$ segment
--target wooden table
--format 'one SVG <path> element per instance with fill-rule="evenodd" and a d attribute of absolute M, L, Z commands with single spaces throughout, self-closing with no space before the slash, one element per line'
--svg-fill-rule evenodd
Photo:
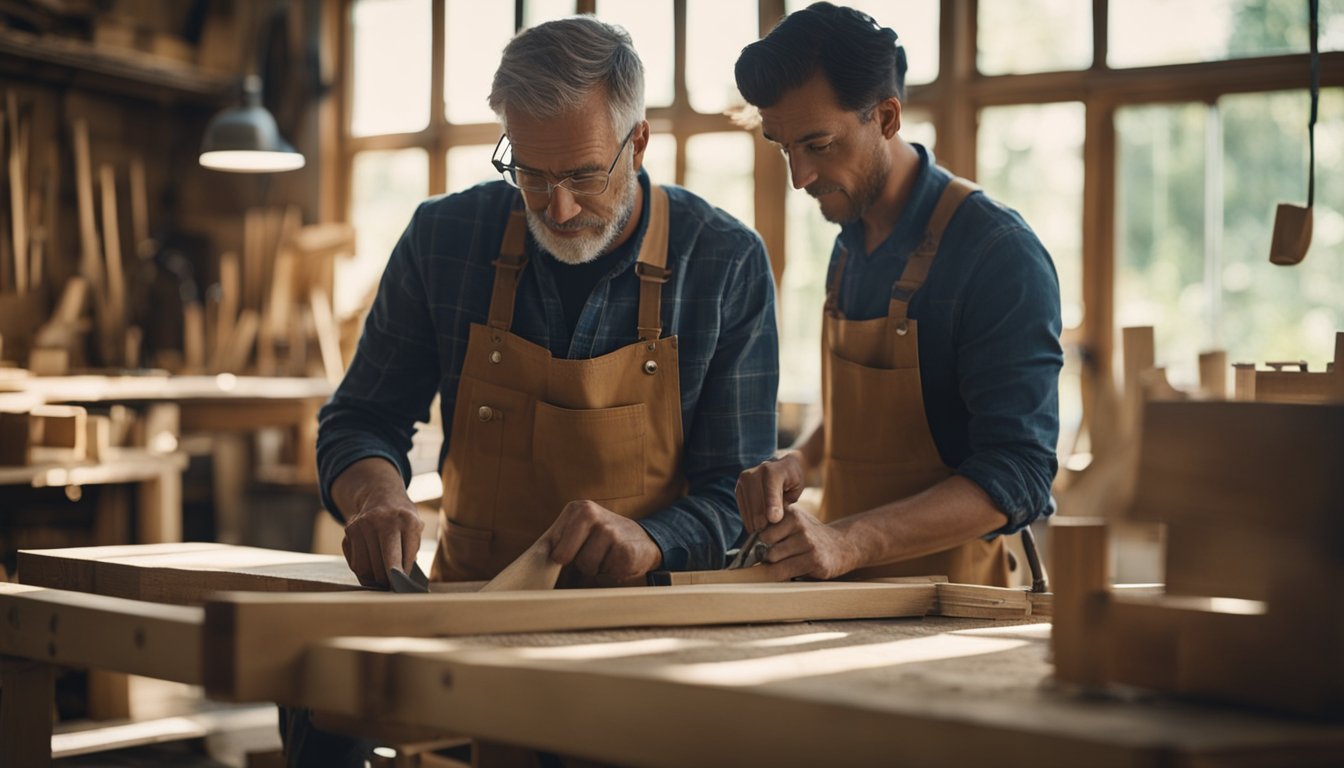
<path fill-rule="evenodd" d="M 248 436 L 270 427 L 283 430 L 293 451 L 285 465 L 260 467 L 257 471 L 272 481 L 300 485 L 316 485 L 316 462 L 317 412 L 335 389 L 326 379 L 310 378 L 242 376 L 221 374 L 193 376 L 113 376 L 91 375 L 16 378 L 0 381 L 0 403 L 58 403 L 143 405 L 170 404 L 180 411 L 180 428 L 183 433 L 210 433 L 216 441 L 211 456 L 216 482 L 214 486 L 217 536 L 221 541 L 240 543 L 247 525 L 242 488 L 250 474 L 246 464 Z"/>
<path fill-rule="evenodd" d="M 933 584 L 801 584 L 393 595 L 365 591 L 236 593 L 209 596 L 203 606 L 174 605 L 33 586 L 7 585 L 0 594 L 0 740 L 0 754 L 35 764 L 42 759 L 51 664 L 102 666 L 204 685 L 211 696 L 234 700 L 270 700 L 317 708 L 370 726 L 418 727 L 629 765 L 903 765 L 1146 766 L 1339 765 L 1344 759 L 1344 726 L 1298 722 L 1247 712 L 1136 698 L 1121 700 L 1080 695 L 1053 685 L 1047 655 L 1049 624 L 918 616 L 936 608 Z M 279 574 L 287 568 L 319 583 L 338 574 L 339 560 L 297 560 L 227 549 L 202 550 L 194 567 L 179 552 L 151 551 L 146 557 L 177 557 L 170 567 L 134 563 L 136 553 L 124 549 L 104 561 L 87 553 L 45 553 L 50 579 L 63 585 L 135 593 L 147 584 L 188 581 L 193 589 L 250 579 L 266 589 L 290 588 Z M 235 554 L 253 565 L 212 569 Z M 854 620 L 843 616 L 911 616 Z M 751 623 L 723 624 L 735 614 Z"/>

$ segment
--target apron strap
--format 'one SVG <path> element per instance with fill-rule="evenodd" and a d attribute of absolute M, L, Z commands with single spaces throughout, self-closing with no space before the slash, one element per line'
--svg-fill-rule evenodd
<path fill-rule="evenodd" d="M 835 271 L 827 288 L 824 308 L 827 315 L 835 315 L 838 311 L 838 296 L 849 253 L 846 246 L 842 242 L 838 243 L 840 251 L 838 257 Z"/>
<path fill-rule="evenodd" d="M 662 287 L 671 275 L 671 270 L 666 268 L 668 239 L 668 207 L 667 194 L 661 186 L 651 184 L 649 199 L 649 224 L 643 239 L 635 270 L 640 282 L 640 298 L 637 327 L 639 341 L 653 341 L 661 337 L 661 301 Z"/>
<path fill-rule="evenodd" d="M 523 270 L 527 264 L 525 249 L 526 222 L 523 210 L 516 208 L 511 211 L 498 257 L 494 262 L 496 271 L 488 317 L 489 326 L 498 330 L 509 332 L 513 316 L 516 290 Z"/>
<path fill-rule="evenodd" d="M 909 258 L 900 277 L 893 287 L 888 316 L 895 321 L 902 321 L 907 318 L 909 302 L 926 279 L 947 225 L 962 202 L 980 188 L 974 183 L 959 177 L 953 177 L 942 193 L 930 218 L 923 241 Z"/>

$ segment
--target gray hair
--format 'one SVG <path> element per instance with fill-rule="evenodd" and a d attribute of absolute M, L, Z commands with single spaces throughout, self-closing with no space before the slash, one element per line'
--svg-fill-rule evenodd
<path fill-rule="evenodd" d="M 621 27 L 600 21 L 588 14 L 546 22 L 521 32 L 505 47 L 500 65 L 494 76 L 488 103 L 506 129 L 505 109 L 510 108 L 538 118 L 549 118 L 576 110 L 594 90 L 604 90 L 610 111 L 613 129 L 622 134 L 644 118 L 644 68 L 628 33 Z"/>

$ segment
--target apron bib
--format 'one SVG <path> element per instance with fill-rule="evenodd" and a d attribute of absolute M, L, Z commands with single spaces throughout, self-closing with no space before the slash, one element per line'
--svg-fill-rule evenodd
<path fill-rule="evenodd" d="M 969 182 L 955 177 L 940 197 L 922 243 L 909 260 L 894 288 L 887 316 L 862 321 L 846 320 L 838 308 L 838 293 L 847 258 L 844 247 L 828 292 L 823 322 L 822 389 L 825 441 L 821 520 L 829 522 L 914 495 L 955 474 L 942 461 L 931 434 L 924 407 L 918 351 L 918 324 L 907 315 L 909 302 L 927 276 L 946 225 L 962 201 L 977 188 Z M 860 579 L 890 576 L 946 575 L 952 582 L 1007 586 L 1008 564 L 1002 537 L 987 541 L 978 538 L 955 547 L 918 558 L 858 569 L 845 578 Z"/>
<path fill-rule="evenodd" d="M 649 223 L 635 267 L 640 283 L 637 342 L 596 358 L 580 360 L 554 358 L 547 349 L 510 332 L 517 286 L 526 264 L 524 211 L 513 211 L 501 245 L 487 325 L 473 324 L 458 389 L 448 454 L 441 469 L 444 490 L 437 550 L 430 578 L 438 582 L 491 579 L 541 536 L 570 501 L 587 499 L 628 518 L 640 518 L 675 501 L 686 493 L 677 337 L 661 338 L 661 289 L 667 278 L 667 197 L 663 188 L 651 186 Z"/>

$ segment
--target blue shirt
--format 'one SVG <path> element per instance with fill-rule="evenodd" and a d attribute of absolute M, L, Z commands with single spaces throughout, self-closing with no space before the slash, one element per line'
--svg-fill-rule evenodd
<path fill-rule="evenodd" d="M 762 241 L 751 229 L 682 188 L 666 186 L 669 199 L 668 267 L 673 271 L 662 292 L 663 334 L 678 336 L 688 496 L 638 521 L 661 548 L 665 569 L 710 569 L 723 567 L 725 550 L 742 532 L 734 491 L 738 474 L 768 457 L 775 450 L 778 350 L 772 273 Z M 427 421 L 432 396 L 439 394 L 445 438 L 439 464 L 448 453 L 457 389 L 472 323 L 486 324 L 499 247 L 518 192 L 500 180 L 422 203 L 392 253 L 350 367 L 332 399 L 321 409 L 317 449 L 321 492 L 327 509 L 341 517 L 330 496 L 330 483 L 353 462 L 373 455 L 388 459 L 410 480 L 408 453 L 416 421 Z M 519 281 L 512 332 L 563 358 L 588 360 L 636 342 L 639 281 L 633 269 L 649 221 L 646 204 L 630 248 L 595 285 L 571 335 L 553 272 L 564 268 L 527 235 L 528 266 Z M 643 170 L 638 178 L 648 200 L 649 179 Z"/>
<path fill-rule="evenodd" d="M 1058 382 L 1062 366 L 1060 293 L 1053 260 L 1018 213 L 977 192 L 966 199 L 950 220 L 926 281 L 909 303 L 909 316 L 917 320 L 922 392 L 931 435 L 944 463 L 983 488 L 1010 522 L 998 533 L 1012 533 L 1055 510 L 1050 488 L 1057 470 Z M 921 240 L 938 199 L 951 178 L 924 147 L 913 144 L 922 161 L 909 198 L 891 235 L 870 254 L 865 252 L 862 222 L 843 227 L 832 254 L 827 283 L 833 278 L 841 242 L 849 251 L 837 305 L 848 319 L 863 320 L 887 315 L 893 285 Z"/>

